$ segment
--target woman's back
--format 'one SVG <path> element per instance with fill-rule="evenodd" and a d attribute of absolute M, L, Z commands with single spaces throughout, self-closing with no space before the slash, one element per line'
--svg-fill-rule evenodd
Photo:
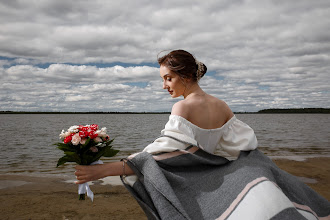
<path fill-rule="evenodd" d="M 204 129 L 213 129 L 222 127 L 233 115 L 232 111 L 230 109 L 225 102 L 205 93 L 201 95 L 197 94 L 191 94 L 191 96 L 183 100 L 178 102 L 173 106 L 172 111 L 172 115 L 178 115 L 186 119 L 197 126 Z"/>
<path fill-rule="evenodd" d="M 171 135 L 174 133 L 184 134 L 198 142 L 202 149 L 212 154 L 214 154 L 217 148 L 224 155 L 228 154 L 236 158 L 239 154 L 241 150 L 251 150 L 257 148 L 257 140 L 253 130 L 247 125 L 236 118 L 225 102 L 218 99 L 205 93 L 195 93 L 187 97 L 183 100 L 178 102 L 173 106 L 171 115 L 167 124 L 162 132 L 163 135 Z"/>

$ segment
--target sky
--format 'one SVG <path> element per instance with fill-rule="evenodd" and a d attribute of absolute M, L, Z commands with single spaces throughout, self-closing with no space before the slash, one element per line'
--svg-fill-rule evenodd
<path fill-rule="evenodd" d="M 0 0 L 0 111 L 49 111 L 98 112 L 127 111 L 148 112 L 171 111 L 172 105 L 183 98 L 173 99 L 162 86 L 157 59 L 158 54 L 177 49 L 187 50 L 207 66 L 209 72 L 198 82 L 204 91 L 226 102 L 234 112 L 251 112 L 271 108 L 330 108 L 330 0 L 324 0 L 184 0 L 168 0 L 164 1 L 138 0 L 121 1 L 117 0 L 74 1 L 64 0 Z"/>

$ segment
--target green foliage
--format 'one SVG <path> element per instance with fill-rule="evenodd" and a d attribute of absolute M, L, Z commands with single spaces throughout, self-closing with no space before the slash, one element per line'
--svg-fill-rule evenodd
<path fill-rule="evenodd" d="M 289 109 L 266 109 L 258 111 L 258 113 L 270 113 L 274 114 L 274 113 L 278 114 L 285 113 L 285 114 L 289 113 L 300 114 L 304 113 L 313 114 L 315 113 L 320 114 L 328 114 L 330 113 L 330 109 L 328 108 L 293 108 Z"/>
<path fill-rule="evenodd" d="M 112 143 L 114 139 L 113 139 L 99 143 L 95 143 L 93 139 L 89 138 L 88 138 L 84 144 L 73 145 L 71 142 L 67 144 L 63 143 L 57 143 L 53 144 L 56 145 L 58 149 L 63 151 L 65 155 L 59 159 L 57 163 L 57 167 L 64 164 L 68 162 L 74 162 L 80 165 L 88 165 L 98 160 L 102 157 L 112 157 L 116 155 L 119 151 L 119 150 L 112 149 L 112 147 L 111 143 Z M 95 147 L 97 148 L 97 152 L 93 152 L 90 147 Z"/>

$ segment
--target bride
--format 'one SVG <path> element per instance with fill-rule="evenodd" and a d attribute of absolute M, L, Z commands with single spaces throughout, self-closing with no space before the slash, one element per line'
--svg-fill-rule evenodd
<path fill-rule="evenodd" d="M 76 183 L 80 184 L 109 176 L 121 176 L 123 183 L 139 203 L 149 219 L 298 219 L 317 219 L 321 217 L 330 218 L 330 206 L 328 201 L 291 175 L 281 170 L 257 149 L 257 140 L 253 129 L 237 118 L 225 102 L 208 94 L 200 88 L 198 82 L 207 71 L 207 67 L 188 52 L 183 50 L 175 50 L 157 59 L 160 66 L 160 76 L 163 81 L 163 89 L 167 90 L 173 99 L 181 96 L 185 98 L 173 105 L 169 120 L 161 132 L 161 136 L 143 150 L 120 161 L 100 165 L 86 166 L 76 166 Z M 231 159 L 213 154 L 217 150 Z"/>

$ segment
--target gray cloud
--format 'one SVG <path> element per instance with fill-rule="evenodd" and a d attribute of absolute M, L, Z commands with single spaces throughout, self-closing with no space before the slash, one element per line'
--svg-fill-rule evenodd
<path fill-rule="evenodd" d="M 330 38 L 327 32 L 330 26 L 329 12 L 330 4 L 328 0 L 310 1 L 242 1 L 167 1 L 162 3 L 150 1 L 59 1 L 49 0 L 36 3 L 28 1 L 4 1 L 0 3 L 0 76 L 1 80 L 0 93 L 0 110 L 40 110 L 55 111 L 59 110 L 72 111 L 82 110 L 117 111 L 169 111 L 174 102 L 163 89 L 156 64 L 157 54 L 163 50 L 182 48 L 191 52 L 201 61 L 207 65 L 209 72 L 200 83 L 203 89 L 215 96 L 225 100 L 234 111 L 254 111 L 265 108 L 318 107 L 330 107 L 329 95 L 330 67 Z"/>

